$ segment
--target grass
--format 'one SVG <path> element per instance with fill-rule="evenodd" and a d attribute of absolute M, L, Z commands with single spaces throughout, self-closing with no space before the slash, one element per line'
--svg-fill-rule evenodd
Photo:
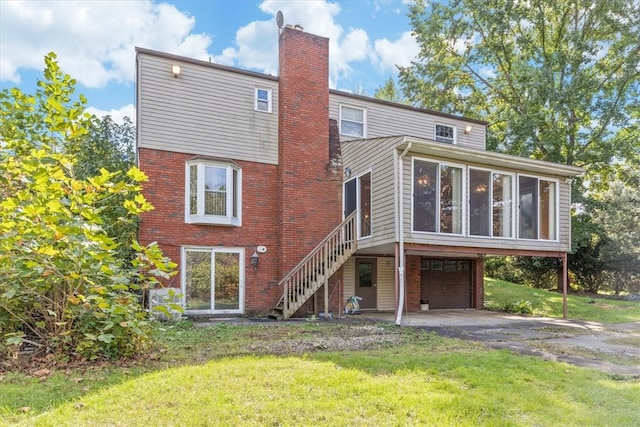
<path fill-rule="evenodd" d="M 520 285 L 495 279 L 485 278 L 485 309 L 501 311 L 507 304 L 522 301 L 531 301 L 533 310 L 533 315 L 545 317 L 563 317 L 563 297 L 561 292 L 530 288 Z M 597 297 L 586 295 L 569 294 L 567 300 L 568 318 L 605 323 L 621 323 L 634 322 L 640 320 L 640 303 L 633 301 L 618 300 L 601 296 Z"/>
<path fill-rule="evenodd" d="M 445 338 L 417 329 L 365 323 L 307 322 L 237 325 L 221 323 L 206 328 L 183 321 L 173 325 L 162 325 L 156 331 L 158 346 L 145 360 L 120 366 L 107 364 L 38 372 L 0 374 L 0 425 L 82 426 L 121 425 L 133 426 L 162 425 L 450 425 L 463 426 L 480 425 L 503 426 L 540 425 L 640 425 L 637 403 L 640 399 L 639 379 L 612 377 L 600 372 L 499 350 L 490 350 L 478 343 Z M 507 301 L 531 300 L 536 315 L 562 316 L 562 295 L 487 279 L 487 304 L 496 307 Z M 610 306 L 589 303 L 590 298 L 570 295 L 569 314 L 582 313 L 590 321 L 638 321 L 640 310 L 621 301 L 605 300 Z M 325 346 L 339 350 L 326 351 L 324 343 L 333 337 L 352 338 L 364 344 L 357 348 Z"/>

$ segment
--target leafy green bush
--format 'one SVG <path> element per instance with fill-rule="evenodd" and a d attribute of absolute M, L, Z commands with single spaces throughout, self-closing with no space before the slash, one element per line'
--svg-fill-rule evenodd
<path fill-rule="evenodd" d="M 533 314 L 533 306 L 531 301 L 520 300 L 513 303 L 505 303 L 501 310 L 510 313 L 524 314 L 529 315 Z"/>
<path fill-rule="evenodd" d="M 125 175 L 101 169 L 97 175 L 79 180 L 74 173 L 76 158 L 68 153 L 73 145 L 82 142 L 90 122 L 84 110 L 84 98 L 71 104 L 75 81 L 60 71 L 53 54 L 46 56 L 45 78 L 35 96 L 28 96 L 16 89 L 0 91 L 0 232 L 3 237 L 0 241 L 0 337 L 5 340 L 4 357 L 30 346 L 37 353 L 53 353 L 62 358 L 78 355 L 87 358 L 129 356 L 144 349 L 150 338 L 147 313 L 138 303 L 138 293 L 160 284 L 158 278 L 171 275 L 175 266 L 154 243 L 144 247 L 133 241 L 134 259 L 130 264 L 118 256 L 119 243 L 109 236 L 100 213 L 115 199 L 122 199 L 123 215 L 115 221 L 125 223 L 136 221 L 139 214 L 153 208 L 141 193 L 141 183 L 147 178 L 139 169 L 131 168 Z"/>

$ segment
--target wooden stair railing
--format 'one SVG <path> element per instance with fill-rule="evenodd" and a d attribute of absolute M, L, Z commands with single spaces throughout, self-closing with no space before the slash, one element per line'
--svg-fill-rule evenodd
<path fill-rule="evenodd" d="M 343 265 L 356 250 L 356 212 L 352 213 L 288 273 L 279 283 L 283 288 L 283 294 L 271 315 L 273 317 L 287 319 L 292 315 L 319 289 L 328 282 L 329 278 Z"/>

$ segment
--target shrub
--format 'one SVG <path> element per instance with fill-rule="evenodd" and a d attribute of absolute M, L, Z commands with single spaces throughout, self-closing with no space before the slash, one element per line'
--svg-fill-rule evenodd
<path fill-rule="evenodd" d="M 502 307 L 502 311 L 510 313 L 523 314 L 529 315 L 533 314 L 533 304 L 529 301 L 520 300 L 513 303 L 507 303 Z"/>

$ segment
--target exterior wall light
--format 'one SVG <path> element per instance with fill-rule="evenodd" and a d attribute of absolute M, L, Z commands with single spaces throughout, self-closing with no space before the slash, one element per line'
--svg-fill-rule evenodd
<path fill-rule="evenodd" d="M 259 256 L 257 252 L 255 250 L 254 252 L 250 258 L 250 263 L 253 267 L 255 269 L 257 268 L 259 261 Z"/>
<path fill-rule="evenodd" d="M 181 73 L 181 67 L 178 65 L 172 65 L 171 70 L 175 78 L 177 78 Z"/>
<path fill-rule="evenodd" d="M 351 177 L 352 171 L 350 167 L 346 167 L 344 170 L 344 175 L 347 179 Z"/>
<path fill-rule="evenodd" d="M 465 134 L 469 134 L 472 130 L 472 126 L 471 125 L 467 125 L 465 128 L 464 132 Z"/>

